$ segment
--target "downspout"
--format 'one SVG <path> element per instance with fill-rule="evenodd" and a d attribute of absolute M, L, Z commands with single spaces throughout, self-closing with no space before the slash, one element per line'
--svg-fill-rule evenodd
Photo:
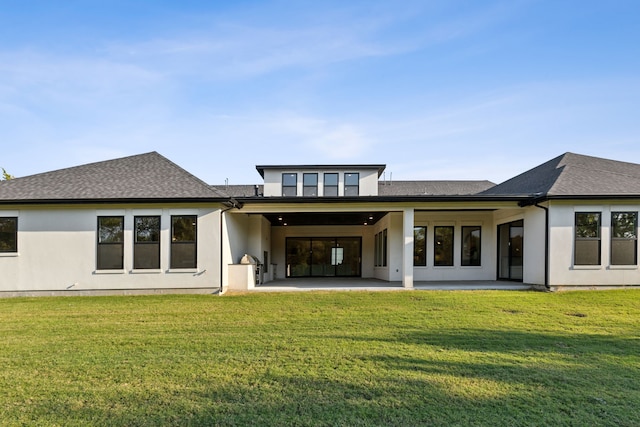
<path fill-rule="evenodd" d="M 546 290 L 550 291 L 549 280 L 549 208 L 538 204 L 537 200 L 534 204 L 534 206 L 544 210 L 545 212 L 545 251 L 544 264 L 545 274 L 544 285 Z"/>

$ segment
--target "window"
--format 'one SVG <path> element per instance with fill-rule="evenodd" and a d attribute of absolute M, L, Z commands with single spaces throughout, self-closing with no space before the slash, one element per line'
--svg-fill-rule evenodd
<path fill-rule="evenodd" d="M 611 227 L 611 265 L 637 265 L 637 212 L 612 212 Z"/>
<path fill-rule="evenodd" d="M 453 266 L 453 244 L 454 226 L 436 226 L 434 229 L 434 266 Z"/>
<path fill-rule="evenodd" d="M 580 212 L 575 214 L 575 240 L 574 265 L 601 265 L 601 213 L 597 212 Z"/>
<path fill-rule="evenodd" d="M 381 266 L 381 233 L 376 233 L 374 240 L 374 266 L 377 267 Z"/>
<path fill-rule="evenodd" d="M 97 261 L 97 270 L 109 270 L 124 269 L 123 265 L 124 217 L 120 216 L 100 216 L 98 220 Z"/>
<path fill-rule="evenodd" d="M 359 196 L 359 173 L 345 173 L 344 176 L 345 181 L 345 185 L 344 196 Z"/>
<path fill-rule="evenodd" d="M 134 221 L 134 269 L 160 269 L 160 216 L 135 216 Z"/>
<path fill-rule="evenodd" d="M 17 217 L 0 217 L 0 253 L 17 253 Z"/>
<path fill-rule="evenodd" d="M 324 173 L 324 196 L 329 197 L 338 197 L 338 173 Z"/>
<path fill-rule="evenodd" d="M 462 241 L 461 248 L 462 246 L 461 265 L 464 266 L 481 266 L 481 226 L 462 226 Z"/>
<path fill-rule="evenodd" d="M 414 229 L 414 266 L 426 266 L 426 226 L 415 226 Z"/>
<path fill-rule="evenodd" d="M 385 267 L 387 266 L 387 229 L 382 230 L 382 242 L 383 264 L 382 266 Z"/>
<path fill-rule="evenodd" d="M 375 235 L 374 263 L 374 266 L 379 267 L 387 267 L 387 229 L 385 229 Z"/>
<path fill-rule="evenodd" d="M 318 196 L 318 173 L 303 173 L 303 196 Z"/>
<path fill-rule="evenodd" d="M 176 269 L 183 268 L 197 268 L 197 216 L 193 215 L 183 215 L 181 216 L 171 216 L 171 245 L 170 268 Z"/>
<path fill-rule="evenodd" d="M 286 196 L 288 197 L 293 196 L 293 197 L 297 196 L 297 173 L 282 173 L 282 196 Z"/>

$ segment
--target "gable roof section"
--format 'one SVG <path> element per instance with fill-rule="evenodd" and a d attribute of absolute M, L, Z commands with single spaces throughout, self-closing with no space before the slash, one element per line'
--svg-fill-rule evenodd
<path fill-rule="evenodd" d="M 156 152 L 148 153 L 58 170 L 14 179 L 0 183 L 0 202 L 36 202 L 89 201 L 174 200 L 207 199 L 225 197 L 202 181 Z"/>
<path fill-rule="evenodd" d="M 613 197 L 617 196 L 630 197 L 640 196 L 640 164 L 630 163 L 570 153 L 566 153 L 485 191 L 481 194 L 494 195 L 533 195 L 550 198 Z"/>

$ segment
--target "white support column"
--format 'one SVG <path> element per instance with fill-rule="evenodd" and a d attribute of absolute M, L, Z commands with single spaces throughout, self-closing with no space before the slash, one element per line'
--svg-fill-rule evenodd
<path fill-rule="evenodd" d="M 414 269 L 413 262 L 414 238 L 414 208 L 405 208 L 403 211 L 403 260 L 402 264 L 403 268 L 402 281 L 403 287 L 408 288 L 413 288 Z"/>

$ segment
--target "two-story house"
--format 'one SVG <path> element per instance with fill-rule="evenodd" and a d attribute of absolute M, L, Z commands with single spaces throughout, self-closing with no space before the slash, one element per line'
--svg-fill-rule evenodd
<path fill-rule="evenodd" d="M 246 289 L 277 278 L 286 284 L 306 278 L 374 278 L 411 288 L 417 283 L 510 280 L 540 288 L 640 286 L 637 257 L 638 213 L 640 209 L 640 165 L 567 153 L 499 185 L 486 181 L 388 181 L 382 178 L 385 165 L 262 165 L 256 167 L 263 182 L 257 185 L 208 185 L 160 155 L 153 152 L 0 182 L 0 295 L 120 292 L 212 292 L 229 288 Z M 255 276 L 253 267 L 240 263 L 248 260 L 262 264 Z"/>

